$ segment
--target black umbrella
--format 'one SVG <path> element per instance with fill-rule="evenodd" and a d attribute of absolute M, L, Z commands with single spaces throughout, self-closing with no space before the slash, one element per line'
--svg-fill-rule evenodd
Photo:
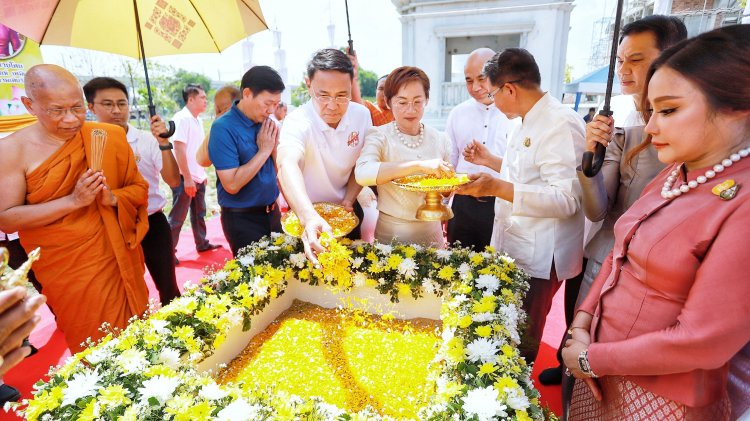
<path fill-rule="evenodd" d="M 598 114 L 610 117 L 613 113 L 610 108 L 610 102 L 612 94 L 612 88 L 613 84 L 618 42 L 620 34 L 620 26 L 623 4 L 623 0 L 618 0 L 616 14 L 609 64 L 606 89 L 603 108 Z M 582 172 L 588 177 L 593 177 L 600 171 L 603 164 L 606 151 L 605 146 L 598 142 L 594 153 L 587 151 L 582 155 Z"/>

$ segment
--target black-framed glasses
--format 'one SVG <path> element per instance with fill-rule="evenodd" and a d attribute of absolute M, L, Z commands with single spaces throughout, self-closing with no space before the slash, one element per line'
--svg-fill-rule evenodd
<path fill-rule="evenodd" d="M 349 96 L 339 96 L 333 97 L 329 95 L 318 95 L 313 88 L 311 89 L 313 93 L 313 97 L 318 101 L 323 104 L 327 105 L 333 102 L 340 105 L 347 104 L 351 100 Z"/>
<path fill-rule="evenodd" d="M 517 83 L 521 82 L 524 79 L 518 79 L 516 80 L 509 81 L 501 83 L 494 91 L 488 92 L 487 97 L 493 101 L 498 92 L 502 90 L 502 89 L 506 84 L 510 84 Z"/>
<path fill-rule="evenodd" d="M 116 107 L 120 110 L 127 110 L 129 106 L 129 102 L 124 100 L 115 102 L 106 100 L 99 102 L 95 102 L 95 104 L 99 105 L 109 112 L 113 111 L 114 107 Z"/>

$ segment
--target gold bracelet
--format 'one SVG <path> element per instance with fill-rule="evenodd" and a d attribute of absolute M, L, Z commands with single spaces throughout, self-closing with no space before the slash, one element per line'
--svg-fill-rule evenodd
<path fill-rule="evenodd" d="M 567 330 L 567 334 L 572 335 L 574 329 L 581 329 L 587 332 L 589 330 L 582 327 L 576 326 L 572 326 Z"/>

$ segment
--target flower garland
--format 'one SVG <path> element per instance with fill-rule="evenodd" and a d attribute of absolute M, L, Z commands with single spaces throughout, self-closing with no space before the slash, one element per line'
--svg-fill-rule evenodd
<path fill-rule="evenodd" d="M 231 328 L 240 325 L 249 330 L 253 316 L 261 312 L 270 301 L 284 293 L 289 281 L 295 278 L 313 285 L 322 285 L 344 292 L 358 286 L 372 286 L 395 302 L 406 293 L 418 298 L 427 292 L 442 296 L 443 342 L 437 354 L 430 379 L 436 391 L 431 402 L 418 413 L 421 420 L 537 420 L 556 417 L 539 406 L 539 394 L 530 380 L 531 369 L 518 354 L 519 328 L 526 318 L 520 307 L 527 285 L 526 276 L 511 259 L 489 249 L 481 253 L 462 248 L 439 250 L 412 245 L 370 244 L 345 240 L 329 242 L 327 251 L 318 256 L 322 267 L 316 270 L 305 258 L 299 239 L 275 234 L 246 248 L 237 259 L 228 261 L 223 268 L 205 277 L 198 285 L 186 285 L 186 293 L 144 319 L 134 319 L 123 332 L 110 332 L 107 336 L 49 372 L 49 381 L 35 384 L 34 399 L 10 406 L 29 420 L 246 420 L 391 420 L 369 408 L 352 415 L 319 399 L 306 399 L 266 390 L 247 390 L 240 384 L 217 385 L 210 373 L 199 373 L 194 367 L 222 344 Z"/>

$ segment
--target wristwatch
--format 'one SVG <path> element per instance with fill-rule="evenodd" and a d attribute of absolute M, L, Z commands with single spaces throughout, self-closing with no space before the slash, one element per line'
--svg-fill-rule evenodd
<path fill-rule="evenodd" d="M 588 359 L 588 349 L 581 351 L 578 357 L 579 368 L 583 374 L 589 377 L 594 378 L 598 377 L 591 369 Z"/>
<path fill-rule="evenodd" d="M 171 142 L 166 145 L 159 145 L 159 149 L 162 151 L 166 151 L 171 150 L 173 149 L 173 145 Z"/>

